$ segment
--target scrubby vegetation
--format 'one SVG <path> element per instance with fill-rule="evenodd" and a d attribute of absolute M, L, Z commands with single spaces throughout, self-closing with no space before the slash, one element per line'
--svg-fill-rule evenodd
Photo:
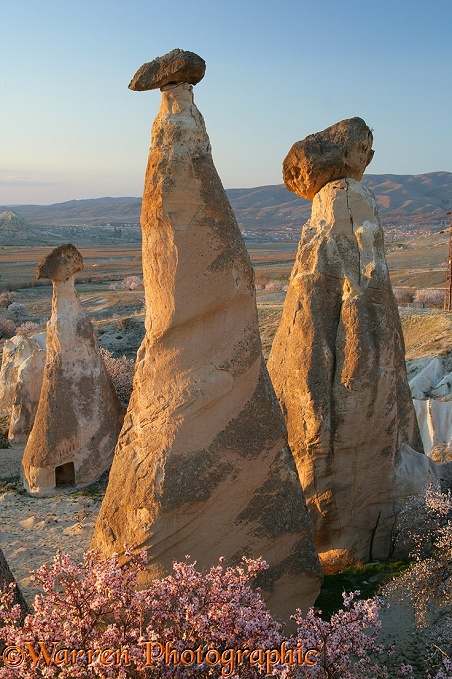
<path fill-rule="evenodd" d="M 10 318 L 0 317 L 0 339 L 9 339 L 15 335 L 16 331 L 16 325 L 14 321 Z"/>
<path fill-rule="evenodd" d="M 415 289 L 407 287 L 394 287 L 393 290 L 395 298 L 398 304 L 404 305 L 411 304 L 415 304 L 422 307 L 435 308 L 442 308 L 444 303 L 444 297 L 445 293 L 444 289 L 436 288 L 431 288 Z"/>
<path fill-rule="evenodd" d="M 120 358 L 115 358 L 109 350 L 100 347 L 100 352 L 104 361 L 106 368 L 124 410 L 126 409 L 131 396 L 135 366 L 135 362 L 131 359 L 127 359 L 125 355 Z"/>
<path fill-rule="evenodd" d="M 237 679 L 249 679 L 266 674 L 287 679 L 310 677 L 317 679 L 376 679 L 385 677 L 450 679 L 452 675 L 451 653 L 452 497 L 431 487 L 420 497 L 413 500 L 402 515 L 400 535 L 412 543 L 412 561 L 356 567 L 337 575 L 334 590 L 359 583 L 365 587 L 362 600 L 356 590 L 342 595 L 342 603 L 334 613 L 313 609 L 304 617 L 299 610 L 293 613 L 297 628 L 293 636 L 287 637 L 280 623 L 271 616 L 253 582 L 266 567 L 264 561 L 244 559 L 237 568 L 227 568 L 221 563 L 201 572 L 188 560 L 173 565 L 173 573 L 165 578 L 153 581 L 148 589 L 137 591 L 138 576 L 147 563 L 145 554 L 127 554 L 129 562 L 121 566 L 116 555 L 104 560 L 97 552 L 86 552 L 82 563 L 74 563 L 68 556 L 58 553 L 53 562 L 42 567 L 33 576 L 44 592 L 34 600 L 34 611 L 21 623 L 19 608 L 12 605 L 12 589 L 5 586 L 0 601 L 0 640 L 12 648 L 0 670 L 0 679 L 43 677 L 70 677 L 81 679 L 92 677 L 131 677 L 152 676 L 180 679 L 228 676 Z M 383 591 L 384 596 L 401 596 L 405 605 L 414 606 L 418 625 L 429 622 L 433 604 L 441 608 L 440 624 L 436 630 L 436 643 L 420 674 L 409 665 L 401 664 L 379 640 L 379 613 L 385 602 L 374 593 L 378 583 L 395 573 L 394 579 Z M 101 649 L 119 649 L 118 654 L 108 651 L 110 664 L 101 662 Z M 333 596 L 332 580 L 326 580 L 327 597 Z M 99 649 L 92 659 L 82 649 Z M 72 663 L 70 649 L 81 650 Z M 165 648 L 174 653 L 165 656 Z M 13 667 L 16 658 L 22 661 Z"/>
<path fill-rule="evenodd" d="M 431 486 L 421 495 L 412 499 L 400 515 L 398 532 L 399 542 L 409 547 L 412 560 L 410 567 L 404 571 L 384 589 L 385 596 L 412 608 L 417 626 L 434 630 L 435 648 L 431 660 L 432 664 L 443 660 L 450 673 L 444 676 L 452 676 L 452 496 L 450 490 L 445 494 L 438 488 Z"/>
<path fill-rule="evenodd" d="M 287 679 L 299 677 L 326 677 L 346 679 L 387 676 L 384 664 L 377 661 L 386 651 L 376 641 L 379 628 L 378 614 L 381 604 L 378 600 L 356 600 L 356 593 L 344 597 L 343 608 L 326 623 L 312 610 L 304 618 L 299 610 L 293 615 L 298 629 L 294 637 L 284 638 L 282 625 L 273 618 L 252 582 L 267 565 L 262 561 L 245 559 L 236 568 L 225 568 L 222 563 L 201 572 L 189 561 L 173 564 L 173 573 L 161 580 L 154 580 L 148 589 L 137 591 L 138 574 L 145 566 L 145 553 L 134 555 L 128 552 L 129 562 L 121 567 L 116 556 L 103 560 L 97 552 L 88 551 L 82 563 L 74 563 L 68 556 L 58 553 L 52 563 L 43 566 L 33 576 L 44 591 L 35 598 L 33 611 L 22 624 L 20 607 L 13 605 L 13 591 L 11 587 L 4 588 L 0 606 L 1 637 L 7 647 L 0 678 L 43 676 L 48 677 L 135 677 L 152 675 L 164 678 L 215 677 L 225 676 L 249 679 L 267 674 Z M 102 662 L 101 649 L 118 649 L 118 654 L 109 650 L 109 662 Z M 93 658 L 86 653 L 87 649 L 99 649 Z M 165 653 L 166 647 L 173 652 L 170 659 Z"/>

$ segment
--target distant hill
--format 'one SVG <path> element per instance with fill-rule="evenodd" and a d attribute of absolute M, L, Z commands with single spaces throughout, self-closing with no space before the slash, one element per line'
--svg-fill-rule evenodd
<path fill-rule="evenodd" d="M 404 231 L 437 230 L 446 223 L 445 211 L 452 210 L 452 172 L 435 172 L 421 175 L 395 175 L 391 174 L 377 175 L 368 174 L 363 176 L 363 183 L 375 193 L 383 224 L 389 229 L 400 229 Z M 138 227 L 141 208 L 141 198 L 135 197 L 116 198 L 106 197 L 97 199 L 74 200 L 47 206 L 31 205 L 14 205 L 14 211 L 33 225 L 51 227 L 74 227 L 88 229 L 97 226 L 122 228 L 122 238 L 129 236 L 134 240 L 139 236 Z M 255 237 L 265 237 L 283 233 L 287 238 L 292 231 L 297 232 L 310 215 L 311 202 L 300 198 L 289 192 L 282 184 L 240 189 L 227 189 L 227 193 L 242 230 Z"/>
<path fill-rule="evenodd" d="M 56 204 L 49 206 L 20 206 L 21 214 L 15 211 L 6 209 L 0 213 L 0 246 L 47 245 L 56 245 L 68 242 L 75 242 L 79 245 L 112 245 L 130 243 L 137 243 L 141 241 L 141 231 L 138 223 L 122 228 L 114 224 L 105 223 L 104 217 L 97 219 L 98 223 L 94 224 L 80 220 L 65 219 L 67 212 L 66 204 Z M 96 199 L 92 201 L 69 201 L 73 203 L 83 204 L 68 209 L 74 209 L 83 212 L 90 209 L 84 204 L 91 202 L 96 204 L 96 209 L 105 212 L 104 199 Z M 36 208 L 36 214 L 44 215 L 42 224 L 36 219 L 32 225 L 25 220 L 23 214 L 35 214 L 33 210 L 27 210 L 27 208 Z M 63 214 L 63 219 L 44 219 L 50 213 Z M 123 199 L 105 199 L 117 201 L 121 203 Z M 142 199 L 135 199 L 140 207 Z M 74 220 L 76 225 L 67 225 L 67 221 L 71 224 Z M 4 208 L 0 207 L 0 211 Z"/>
<path fill-rule="evenodd" d="M 14 210 L 31 223 L 54 226 L 87 226 L 104 225 L 108 223 L 139 223 L 139 219 L 141 207 L 141 198 L 127 197 L 115 198 L 106 197 L 95 199 L 73 200 L 46 206 L 38 205 L 26 205 L 14 206 Z"/>
<path fill-rule="evenodd" d="M 36 232 L 34 228 L 29 225 L 23 217 L 14 211 L 6 209 L 6 210 L 0 213 L 0 242 L 3 244 L 15 244 L 18 240 L 23 241 L 34 241 Z"/>
<path fill-rule="evenodd" d="M 383 224 L 390 226 L 398 225 L 406 229 L 439 228 L 446 221 L 445 212 L 452 209 L 452 174 L 444 171 L 420 175 L 363 175 L 363 184 L 372 190 L 375 194 Z M 242 229 L 253 231 L 277 227 L 284 229 L 299 228 L 310 216 L 311 202 L 297 197 L 282 185 L 243 189 L 230 189 L 227 193 Z"/>
<path fill-rule="evenodd" d="M 0 233 L 5 234 L 9 234 L 14 235 L 18 233 L 22 233 L 26 234 L 30 228 L 26 221 L 20 215 L 15 212 L 11 210 L 6 210 L 0 214 Z"/>

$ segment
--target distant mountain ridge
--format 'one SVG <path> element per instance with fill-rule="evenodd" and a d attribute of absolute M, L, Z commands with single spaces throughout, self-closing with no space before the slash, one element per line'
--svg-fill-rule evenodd
<path fill-rule="evenodd" d="M 452 172 L 434 172 L 420 175 L 368 174 L 363 176 L 363 183 L 373 191 L 376 197 L 383 223 L 392 226 L 402 226 L 408 229 L 425 227 L 435 228 L 444 223 L 446 211 L 452 210 Z M 254 234 L 299 230 L 310 214 L 311 202 L 300 198 L 290 192 L 282 184 L 239 189 L 230 189 L 226 191 L 242 230 Z M 73 226 L 93 227 L 108 224 L 112 226 L 138 225 L 141 208 L 141 197 L 126 197 L 116 198 L 106 197 L 97 199 L 73 200 L 46 206 L 36 205 L 16 205 L 11 208 L 30 224 L 37 225 L 68 227 Z M 0 207 L 0 212 L 9 210 L 11 206 Z"/>
<path fill-rule="evenodd" d="M 26 238 L 33 235 L 33 230 L 23 217 L 14 211 L 10 210 L 1 211 L 0 207 L 0 239 L 12 237 Z"/>
<path fill-rule="evenodd" d="M 141 207 L 141 198 L 133 197 L 122 197 L 118 198 L 105 197 L 94 199 L 73 200 L 49 205 L 15 205 L 5 209 L 12 209 L 29 223 L 54 226 L 64 226 L 83 225 L 92 226 L 114 222 L 124 222 L 139 223 L 139 218 Z M 0 206 L 0 211 L 4 210 Z"/>

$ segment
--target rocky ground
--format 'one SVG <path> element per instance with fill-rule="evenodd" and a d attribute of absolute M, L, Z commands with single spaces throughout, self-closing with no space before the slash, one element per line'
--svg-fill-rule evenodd
<path fill-rule="evenodd" d="M 88 549 L 101 501 L 96 485 L 88 492 L 80 491 L 76 493 L 59 493 L 51 497 L 33 497 L 21 490 L 20 476 L 23 447 L 17 445 L 5 450 L 1 450 L 0 509 L 1 522 L 0 547 L 27 600 L 32 601 L 37 591 L 30 578 L 30 571 L 38 569 L 43 563 L 52 559 L 58 549 L 70 555 L 76 560 L 81 558 L 84 550 Z"/>
<path fill-rule="evenodd" d="M 452 357 L 452 314 L 444 312 L 438 309 L 413 309 L 409 307 L 403 307 L 399 309 L 405 341 L 407 369 L 409 379 L 422 369 L 428 362 L 438 355 Z"/>

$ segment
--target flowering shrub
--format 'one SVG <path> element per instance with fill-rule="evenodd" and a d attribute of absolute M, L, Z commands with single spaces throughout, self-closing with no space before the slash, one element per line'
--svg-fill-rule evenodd
<path fill-rule="evenodd" d="M 411 499 L 399 516 L 399 530 L 400 540 L 410 547 L 410 555 L 413 559 L 412 565 L 385 588 L 385 595 L 412 607 L 417 625 L 421 627 L 434 626 L 435 642 L 438 653 L 435 661 L 444 663 L 435 679 L 452 678 L 452 498 L 450 490 L 446 493 L 431 485 L 425 492 Z"/>
<path fill-rule="evenodd" d="M 43 642 L 49 653 L 64 647 L 72 649 L 87 649 L 130 648 L 132 668 L 137 668 L 136 649 L 144 624 L 144 615 L 148 603 L 145 593 L 136 593 L 137 573 L 143 566 L 144 556 L 133 557 L 127 565 L 121 567 L 116 557 L 103 561 L 96 552 L 86 552 L 83 563 L 76 564 L 67 556 L 58 552 L 52 564 L 42 566 L 32 577 L 42 588 L 45 594 L 36 596 L 34 603 L 34 613 L 26 617 L 22 626 L 18 623 L 20 611 L 16 605 L 11 608 L 11 588 L 4 588 L 0 611 L 0 636 L 7 646 L 15 646 L 21 649 L 27 649 L 27 643 L 31 643 L 34 653 L 26 653 L 21 665 L 13 668 L 6 666 L 0 669 L 0 678 L 5 679 L 16 677 L 75 677 L 83 679 L 93 676 L 113 676 L 107 667 L 96 661 L 89 665 L 86 657 L 77 658 L 74 664 L 61 667 L 54 663 L 47 666 L 45 655 L 38 643 Z M 120 668 L 114 668 L 119 670 L 117 677 L 135 676 Z"/>
<path fill-rule="evenodd" d="M 88 551 L 80 565 L 58 552 L 52 564 L 42 566 L 33 576 L 45 593 L 35 597 L 33 612 L 20 624 L 20 608 L 13 605 L 13 591 L 6 585 L 0 598 L 0 638 L 13 651 L 7 651 L 7 662 L 0 670 L 0 679 L 47 677 L 87 679 L 91 677 L 142 677 L 153 668 L 153 676 L 174 678 L 230 676 L 248 678 L 260 676 L 262 667 L 243 664 L 238 675 L 232 668 L 225 653 L 228 649 L 273 648 L 280 640 L 281 626 L 270 615 L 258 592 L 251 589 L 250 582 L 266 565 L 261 561 L 245 560 L 237 568 L 224 568 L 222 564 L 200 573 L 192 563 L 174 563 L 174 573 L 166 578 L 153 581 L 149 589 L 136 592 L 138 572 L 145 567 L 145 552 L 135 556 L 129 553 L 130 561 L 121 567 L 116 555 L 108 559 L 102 559 L 97 551 Z M 114 667 L 102 664 L 100 654 L 96 657 L 76 651 L 117 649 L 122 653 Z M 166 662 L 161 650 L 168 644 L 174 652 L 173 662 Z M 182 652 L 186 649 L 199 653 L 194 662 L 185 662 Z M 229 674 L 221 673 L 223 667 L 232 669 Z M 76 653 L 64 656 L 63 648 Z M 17 667 L 9 666 L 16 659 Z M 218 654 L 223 661 L 215 661 Z"/>
<path fill-rule="evenodd" d="M 292 668 L 282 672 L 280 677 L 306 677 L 336 679 L 388 678 L 387 670 L 383 661 L 388 654 L 388 650 L 377 642 L 377 635 L 382 625 L 377 616 L 384 602 L 378 598 L 357 601 L 359 590 L 347 595 L 343 593 L 344 607 L 332 616 L 329 622 L 325 621 L 311 608 L 305 619 L 298 609 L 293 618 L 299 627 L 293 643 L 306 649 L 314 649 L 318 651 L 317 661 L 314 666 L 303 666 L 301 670 Z"/>
<path fill-rule="evenodd" d="M 425 306 L 432 307 L 443 307 L 445 291 L 443 290 L 431 288 L 432 289 L 419 289 L 415 291 L 414 298 L 414 302 L 421 303 Z"/>
<path fill-rule="evenodd" d="M 234 568 L 224 566 L 221 559 L 218 565 L 201 572 L 187 561 L 173 563 L 173 573 L 162 580 L 154 580 L 148 589 L 137 591 L 138 574 L 146 565 L 146 554 L 126 553 L 130 561 L 121 566 L 116 555 L 104 560 L 97 551 L 87 551 L 81 563 L 76 563 L 59 551 L 52 562 L 31 575 L 44 592 L 34 600 L 34 612 L 21 621 L 21 608 L 14 604 L 14 592 L 8 584 L 0 595 L 0 639 L 7 647 L 4 664 L 0 668 L 0 679 L 31 679 L 35 677 L 87 679 L 91 677 L 133 678 L 153 676 L 165 679 L 228 677 L 235 679 L 251 679 L 266 675 L 289 679 L 307 678 L 342 679 L 383 678 L 388 676 L 384 663 L 378 663 L 386 649 L 377 644 L 376 637 L 380 628 L 378 617 L 382 602 L 376 598 L 363 601 L 357 600 L 357 592 L 344 596 L 344 607 L 325 622 L 311 609 L 305 619 L 298 610 L 293 617 L 299 627 L 296 636 L 283 639 L 281 624 L 273 619 L 258 590 L 253 590 L 251 584 L 258 574 L 267 567 L 264 561 L 243 558 L 242 563 Z M 410 666 L 401 666 L 398 677 L 412 677 Z M 435 679 L 451 679 L 445 664 Z M 100 651 L 107 651 L 110 665 Z"/>
<path fill-rule="evenodd" d="M 273 619 L 261 597 L 260 592 L 251 590 L 250 583 L 267 566 L 264 561 L 244 559 L 241 565 L 235 568 L 224 568 L 222 563 L 204 572 L 198 572 L 191 563 L 173 563 L 174 574 L 160 581 L 154 581 L 151 586 L 153 603 L 147 633 L 149 639 L 164 645 L 169 643 L 171 648 L 180 652 L 181 656 L 184 649 L 202 649 L 205 661 L 190 668 L 165 666 L 163 657 L 155 661 L 161 677 L 188 677 L 221 676 L 222 667 L 229 673 L 225 676 L 256 677 L 264 667 L 247 663 L 247 657 L 234 672 L 234 659 L 230 651 L 242 649 L 273 649 L 281 643 L 281 625 Z M 209 663 L 216 663 L 209 668 Z"/>
<path fill-rule="evenodd" d="M 104 348 L 100 348 L 100 352 L 104 361 L 107 372 L 111 379 L 114 387 L 124 409 L 126 409 L 132 392 L 133 380 L 135 368 L 135 362 L 131 359 L 127 359 L 125 355 L 120 358 L 114 358 L 112 352 Z"/>
<path fill-rule="evenodd" d="M 265 285 L 265 289 L 266 291 L 277 292 L 282 291 L 284 287 L 284 282 L 277 280 L 272 280 Z"/>

